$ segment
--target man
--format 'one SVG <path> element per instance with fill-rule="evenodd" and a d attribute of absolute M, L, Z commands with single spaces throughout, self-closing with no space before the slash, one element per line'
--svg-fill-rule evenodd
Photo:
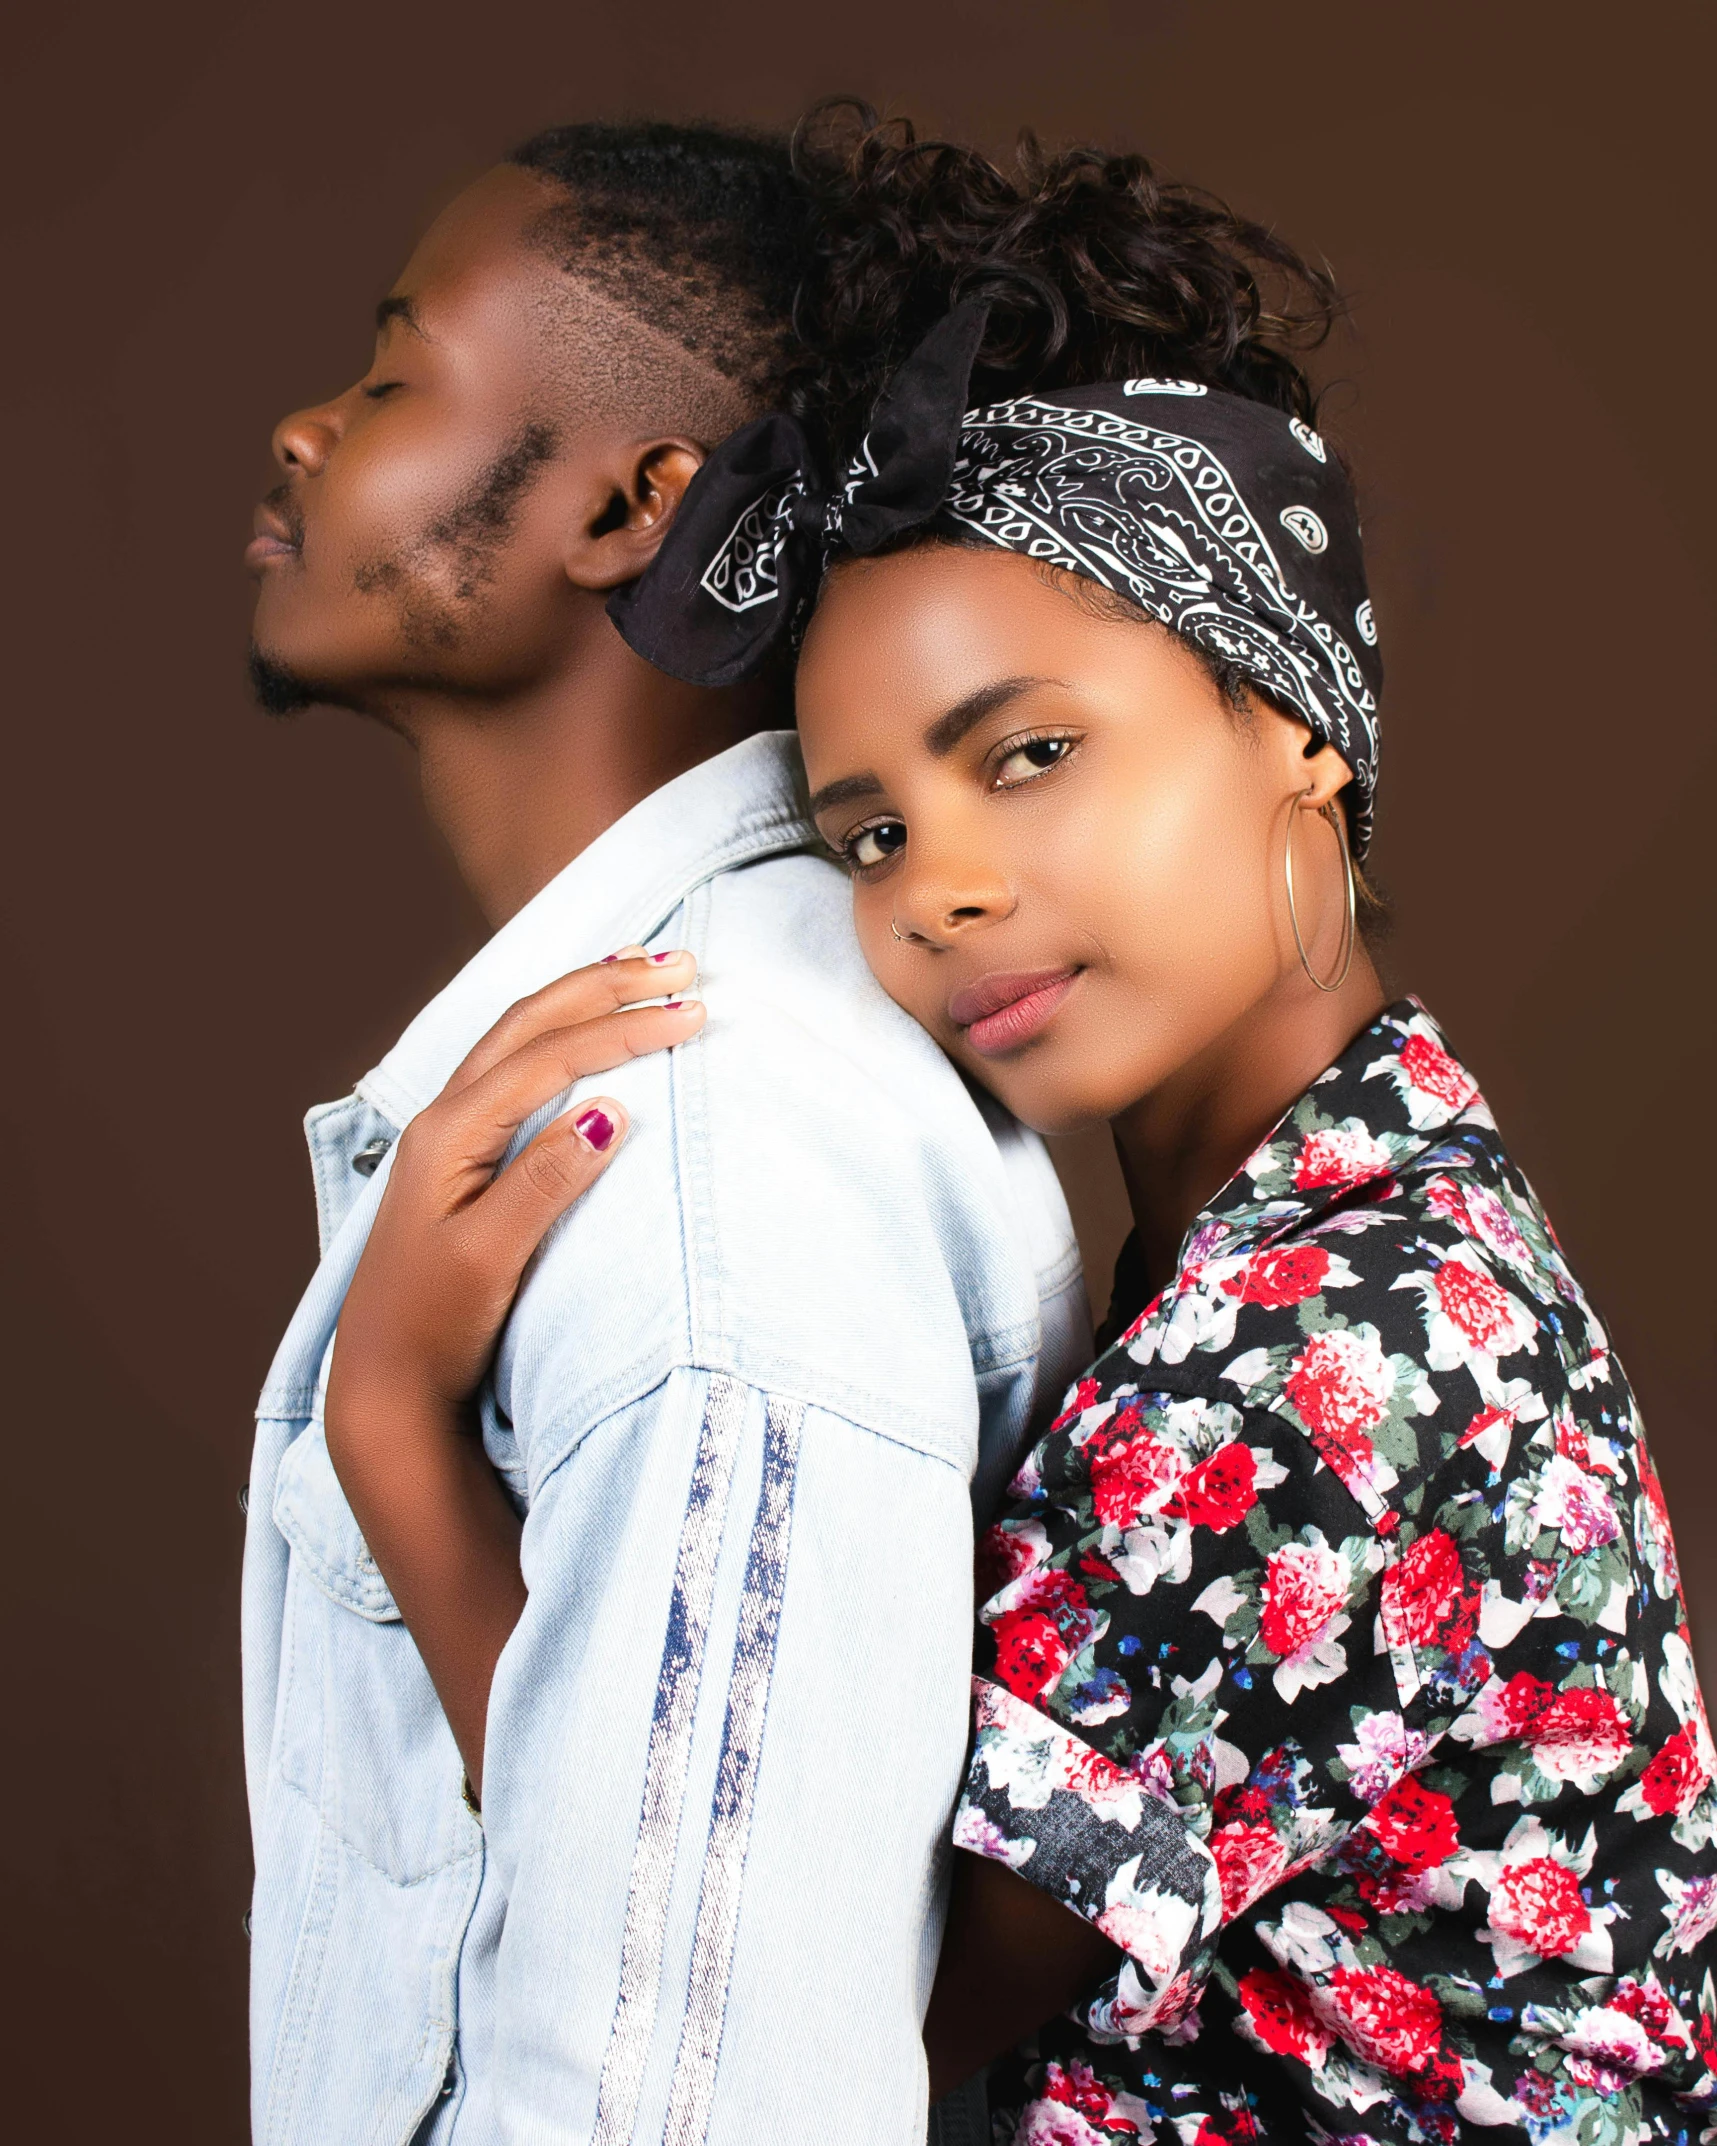
<path fill-rule="evenodd" d="M 849 930 L 846 886 L 802 816 L 791 737 L 758 730 L 764 702 L 682 687 L 633 658 L 605 617 L 606 594 L 643 571 L 708 445 L 765 399 L 809 243 L 784 147 L 705 129 L 579 127 L 539 137 L 438 220 L 379 309 L 376 362 L 359 386 L 277 429 L 283 481 L 258 515 L 255 681 L 268 708 L 332 701 L 391 724 L 417 749 L 427 804 L 496 935 L 350 1097 L 309 1116 L 324 1260 L 277 1356 L 260 1404 L 245 1582 L 247 1755 L 258 1866 L 252 1930 L 255 2135 L 275 2146 L 370 2142 L 830 2140 L 919 2146 L 926 2102 L 918 2029 L 939 1937 L 942 1846 L 965 1748 L 971 1498 L 993 1499 L 1049 1390 L 1082 1349 L 1083 1297 L 1061 1197 L 1038 1145 L 980 1111 L 948 1064 L 869 979 Z M 401 1131 L 509 1002 L 629 942 L 693 949 L 704 976 L 710 1021 L 696 1042 L 607 1076 L 634 1129 L 613 1169 L 550 1238 L 514 1308 L 482 1406 L 486 1450 L 523 1507 L 527 1605 L 492 1685 L 479 1820 L 444 1715 L 330 1466 L 320 1413 L 334 1326 Z"/>

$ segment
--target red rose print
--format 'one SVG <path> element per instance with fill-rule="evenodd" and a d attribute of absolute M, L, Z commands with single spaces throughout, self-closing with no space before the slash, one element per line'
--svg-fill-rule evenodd
<path fill-rule="evenodd" d="M 1013 1695 L 1033 1704 L 1059 1681 L 1071 1655 L 1054 1620 L 1038 1610 L 1005 1612 L 993 1625 L 996 1644 L 995 1676 Z"/>
<path fill-rule="evenodd" d="M 1440 1308 L 1477 1351 L 1499 1357 L 1517 1352 L 1531 1336 L 1533 1324 L 1520 1305 L 1491 1278 L 1461 1259 L 1446 1260 L 1435 1270 L 1434 1283 Z"/>
<path fill-rule="evenodd" d="M 1643 1799 L 1655 1815 L 1682 1815 L 1710 1780 L 1699 1757 L 1694 1730 L 1690 1723 L 1669 1737 L 1644 1770 L 1640 1784 Z"/>
<path fill-rule="evenodd" d="M 1107 2118 L 1112 2106 L 1112 2097 L 1088 2066 L 1075 2061 L 1067 2070 L 1052 2061 L 1048 2066 L 1046 2082 L 1043 2091 L 1044 2098 L 1075 2108 L 1084 2116 L 1101 2121 Z"/>
<path fill-rule="evenodd" d="M 1121 1527 L 1132 1526 L 1144 1511 L 1158 1511 L 1183 1476 L 1184 1458 L 1176 1448 L 1161 1442 L 1146 1431 L 1137 1436 L 1106 1444 L 1091 1466 L 1092 1495 L 1097 1518 L 1105 1525 Z M 1123 1412 L 1135 1423 L 1139 1421 L 1137 1411 Z"/>
<path fill-rule="evenodd" d="M 1540 1857 L 1503 1867 L 1491 1894 L 1489 1926 L 1545 1958 L 1557 1957 L 1574 1949 L 1591 1928 L 1591 1917 L 1581 1896 L 1577 1874 L 1554 1858 Z"/>
<path fill-rule="evenodd" d="M 1017 1610 L 1038 1609 L 1074 1622 L 1081 1622 L 1089 1615 L 1089 1598 L 1082 1582 L 1064 1568 L 1045 1566 L 1024 1574 L 1013 1590 L 1009 1607 Z"/>
<path fill-rule="evenodd" d="M 975 1558 L 977 1594 L 979 1601 L 987 1601 L 1033 1565 L 1039 1553 L 1033 1543 L 1017 1532 L 997 1523 L 989 1528 L 979 1540 Z"/>
<path fill-rule="evenodd" d="M 1208 1456 L 1187 1475 L 1165 1509 L 1171 1515 L 1222 1532 L 1238 1524 L 1257 1501 L 1254 1456 L 1244 1442 L 1232 1441 Z"/>
<path fill-rule="evenodd" d="M 1454 1853 L 1459 1844 L 1454 1805 L 1446 1795 L 1428 1788 L 1411 1775 L 1396 1783 L 1373 1808 L 1364 1824 L 1403 1870 L 1416 1874 L 1435 1868 Z"/>
<path fill-rule="evenodd" d="M 1606 1995 L 1606 2007 L 1637 2020 L 1654 2040 L 1685 2047 L 1684 2036 L 1679 2032 L 1675 2007 L 1661 1984 L 1624 1978 Z"/>
<path fill-rule="evenodd" d="M 1446 1531 L 1435 1527 L 1417 1539 L 1385 1574 L 1381 1585 L 1381 1611 L 1385 1636 L 1391 1645 L 1423 1646 L 1439 1638 L 1462 1605 L 1464 1574 L 1458 1548 Z"/>
<path fill-rule="evenodd" d="M 1052 1432 L 1061 1430 L 1095 1404 L 1101 1391 L 1101 1382 L 1092 1376 L 1080 1379 L 1066 1401 L 1063 1411 L 1050 1427 Z"/>
<path fill-rule="evenodd" d="M 1287 1395 L 1309 1427 L 1316 1430 L 1367 1429 L 1384 1418 L 1393 1390 L 1393 1375 L 1378 1343 L 1347 1329 L 1333 1328 L 1317 1333 L 1291 1365 L 1286 1383 Z"/>
<path fill-rule="evenodd" d="M 1357 1868 L 1357 1881 L 1361 1897 L 1382 1915 L 1388 1916 L 1408 1913 L 1423 1907 L 1423 1874 L 1411 1873 L 1394 1864 L 1378 1849 L 1376 1867 L 1368 1865 Z"/>
<path fill-rule="evenodd" d="M 1526 1672 L 1519 1672 L 1485 1703 L 1495 1722 L 1499 1739 L 1533 1739 L 1538 1724 L 1556 1696 L 1551 1686 Z"/>
<path fill-rule="evenodd" d="M 1330 1257 L 1321 1247 L 1310 1245 L 1289 1245 L 1265 1249 L 1254 1255 L 1243 1272 L 1232 1277 L 1224 1286 L 1230 1294 L 1239 1294 L 1243 1302 L 1274 1308 L 1290 1307 L 1320 1293 L 1330 1267 Z"/>
<path fill-rule="evenodd" d="M 1098 1625 L 1082 1580 L 1066 1570 L 1051 1566 L 1039 1566 L 1022 1575 L 1004 1598 L 1007 1610 L 995 1620 L 998 1628 L 1006 1616 L 1037 1612 L 1053 1620 L 1060 1634 L 1065 1654 L 1070 1657 L 1089 1641 Z"/>
<path fill-rule="evenodd" d="M 1335 2038 L 1318 2017 L 1309 1988 L 1292 1974 L 1254 1969 L 1242 1976 L 1237 1993 L 1260 2041 L 1274 2053 L 1297 2058 L 1313 2069 L 1321 2069 Z"/>
<path fill-rule="evenodd" d="M 1394 1385 L 1393 1373 L 1378 1343 L 1349 1329 L 1330 1328 L 1315 1334 L 1290 1367 L 1285 1393 L 1310 1432 L 1319 1454 L 1345 1484 L 1367 1477 L 1375 1450 L 1366 1432 L 1386 1416 Z"/>
<path fill-rule="evenodd" d="M 1247 2107 L 1224 2109 L 1221 2116 L 1202 2115 L 1191 2146 L 1248 2146 L 1261 2135 L 1255 2118 Z"/>
<path fill-rule="evenodd" d="M 1559 1532 L 1564 1548 L 1576 1556 L 1618 1539 L 1621 1526 L 1606 1488 L 1598 1475 L 1585 1473 L 1573 1461 L 1558 1453 L 1543 1470 L 1542 1487 L 1532 1509 L 1534 1518 Z"/>
<path fill-rule="evenodd" d="M 1527 1733 L 1537 1765 L 1548 1777 L 1565 1780 L 1613 1771 L 1627 1757 L 1633 1742 L 1629 1722 L 1608 1690 L 1598 1687 L 1576 1687 L 1557 1694 L 1535 1719 Z"/>
<path fill-rule="evenodd" d="M 1591 1471 L 1592 1459 L 1588 1438 L 1583 1428 L 1566 1412 L 1558 1415 L 1555 1422 L 1555 1448 L 1558 1453 L 1571 1460 L 1582 1470 Z"/>
<path fill-rule="evenodd" d="M 1370 1134 L 1360 1129 L 1329 1128 L 1311 1133 L 1303 1143 L 1296 1162 L 1294 1180 L 1296 1189 L 1305 1190 L 1327 1186 L 1344 1187 L 1389 1174 L 1392 1166 L 1388 1150 Z"/>
<path fill-rule="evenodd" d="M 1458 1063 L 1437 1044 L 1422 1035 L 1410 1034 L 1400 1054 L 1400 1065 L 1413 1086 L 1452 1110 L 1462 1109 L 1478 1095 L 1477 1085 Z"/>
<path fill-rule="evenodd" d="M 1241 1824 L 1222 1827 L 1211 1835 L 1210 1848 L 1221 1881 L 1224 1921 L 1231 1920 L 1275 1883 L 1289 1863 L 1288 1849 L 1270 1826 Z"/>
<path fill-rule="evenodd" d="M 1346 1604 L 1348 1577 L 1345 1561 L 1329 1547 L 1288 1543 L 1271 1555 L 1265 1571 L 1260 1636 L 1265 1647 L 1282 1659 L 1314 1643 Z"/>
<path fill-rule="evenodd" d="M 1442 2011 L 1436 1995 L 1387 1966 L 1358 1970 L 1337 1967 L 1327 1987 L 1342 2021 L 1342 2037 L 1358 2056 L 1388 2073 L 1415 2075 L 1424 2071 L 1439 2051 L 1442 2031 Z"/>
<path fill-rule="evenodd" d="M 1514 1423 L 1514 1411 L 1499 1407 L 1487 1407 L 1476 1414 L 1459 1437 L 1458 1444 L 1461 1449 L 1470 1446 L 1488 1431 L 1498 1426 Z"/>

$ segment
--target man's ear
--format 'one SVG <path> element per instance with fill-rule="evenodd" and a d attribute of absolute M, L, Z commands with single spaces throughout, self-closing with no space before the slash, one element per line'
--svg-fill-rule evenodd
<path fill-rule="evenodd" d="M 587 508 L 567 537 L 564 570 L 573 585 L 594 591 L 614 589 L 638 578 L 654 557 L 688 487 L 705 459 L 705 449 L 689 438 L 675 437 L 621 443 L 592 460 Z"/>

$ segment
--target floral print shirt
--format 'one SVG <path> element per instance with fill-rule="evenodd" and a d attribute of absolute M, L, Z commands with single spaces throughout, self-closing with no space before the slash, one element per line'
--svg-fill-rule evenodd
<path fill-rule="evenodd" d="M 1417 1001 L 1387 1010 L 1316 1083 L 1195 1224 L 1172 1282 L 1100 1358 L 1010 1488 L 1010 1503 L 983 1543 L 974 1755 L 955 1830 L 960 1847 L 1002 1861 L 1096 1924 L 1127 1956 L 1117 1976 L 991 2075 L 997 2139 L 1018 2146 L 1099 2146 L 1108 2142 L 1532 2140 L 1534 2146 L 1607 2146 L 1717 2138 L 1711 1933 L 1717 1922 L 1717 1767 L 1692 1660 L 1670 1526 L 1627 1382 L 1478 1091 Z"/>

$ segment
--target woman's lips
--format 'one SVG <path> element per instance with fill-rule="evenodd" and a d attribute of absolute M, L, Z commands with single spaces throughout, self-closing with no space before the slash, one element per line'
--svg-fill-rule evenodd
<path fill-rule="evenodd" d="M 1028 972 L 994 973 L 961 990 L 949 1001 L 949 1020 L 966 1031 L 966 1041 L 983 1056 L 999 1055 L 1019 1046 L 1041 1030 L 1056 1012 L 1081 971 L 1076 967 Z"/>

